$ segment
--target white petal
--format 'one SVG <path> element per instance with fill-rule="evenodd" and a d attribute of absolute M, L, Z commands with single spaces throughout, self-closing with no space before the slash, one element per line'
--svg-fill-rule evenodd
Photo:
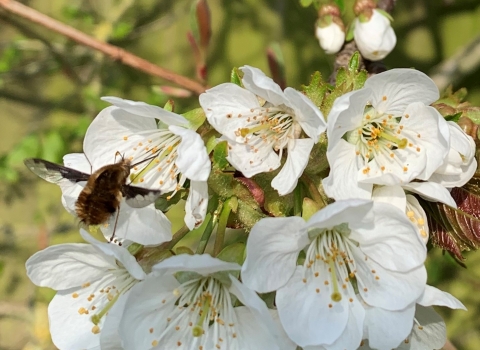
<path fill-rule="evenodd" d="M 214 258 L 207 254 L 197 255 L 182 254 L 170 257 L 153 266 L 152 270 L 161 273 L 172 274 L 179 271 L 191 271 L 205 276 L 216 272 L 225 271 L 233 271 L 241 269 L 240 264 L 225 262 L 216 258 Z"/>
<path fill-rule="evenodd" d="M 119 327 L 119 332 L 122 339 L 125 350 L 140 350 L 153 348 L 152 341 L 158 341 L 168 323 L 167 319 L 172 312 L 176 308 L 175 302 L 178 297 L 174 295 L 173 291 L 180 285 L 172 275 L 166 275 L 161 277 L 150 275 L 146 279 L 133 287 L 130 292 Z"/>
<path fill-rule="evenodd" d="M 145 136 L 140 133 L 150 130 L 154 131 L 158 129 L 154 118 L 142 118 L 137 116 L 117 107 L 112 106 L 103 109 L 91 123 L 85 135 L 83 148 L 86 156 L 92 165 L 94 171 L 105 165 L 114 163 L 120 159 L 116 154 L 117 151 L 124 157 L 128 158 L 132 152 L 132 149 L 140 142 L 144 142 Z M 126 135 L 129 138 L 125 139 Z"/>
<path fill-rule="evenodd" d="M 123 349 L 119 329 L 121 318 L 122 320 L 123 313 L 130 291 L 128 291 L 119 297 L 112 308 L 107 312 L 109 313 L 105 316 L 105 320 L 100 334 L 100 342 L 101 350 L 116 350 Z"/>
<path fill-rule="evenodd" d="M 439 184 L 448 188 L 461 187 L 467 183 L 471 179 L 475 173 L 477 169 L 477 162 L 475 158 L 473 158 L 471 163 L 467 166 L 462 166 L 461 168 L 462 172 L 457 175 L 445 175 L 434 173 L 429 179 L 429 181 L 439 183 Z"/>
<path fill-rule="evenodd" d="M 373 191 L 372 198 L 375 202 L 379 202 L 388 203 L 398 208 L 404 212 L 406 209 L 407 202 L 405 192 L 403 188 L 399 186 L 376 186 Z"/>
<path fill-rule="evenodd" d="M 370 77 L 366 82 L 364 86 L 372 89 L 371 103 L 377 111 L 398 116 L 402 115 L 409 104 L 416 102 L 421 102 L 427 105 L 431 104 L 439 98 L 439 94 L 438 89 L 433 81 L 425 74 L 419 71 L 412 69 L 392 69 Z"/>
<path fill-rule="evenodd" d="M 295 112 L 295 121 L 298 122 L 306 134 L 316 142 L 318 141 L 320 134 L 326 130 L 326 123 L 323 114 L 313 102 L 300 92 L 292 88 L 287 87 L 284 92 Z"/>
<path fill-rule="evenodd" d="M 252 92 L 256 95 L 269 102 L 276 106 L 282 104 L 289 105 L 288 101 L 285 97 L 279 85 L 274 82 L 271 78 L 266 76 L 260 69 L 245 65 L 247 66 L 240 67 L 240 69 L 244 74 L 242 81 L 246 89 Z"/>
<path fill-rule="evenodd" d="M 452 309 L 458 309 L 467 310 L 466 308 L 460 301 L 450 294 L 442 291 L 432 286 L 427 285 L 423 294 L 417 302 L 419 304 L 426 307 L 435 305 L 448 307 Z"/>
<path fill-rule="evenodd" d="M 282 196 L 292 192 L 295 188 L 298 182 L 299 177 L 301 176 L 308 163 L 309 157 L 314 144 L 314 140 L 308 138 L 306 139 L 292 139 L 288 141 L 288 150 L 287 159 L 281 170 L 278 174 L 272 181 L 271 186 Z"/>
<path fill-rule="evenodd" d="M 340 139 L 335 148 L 327 150 L 327 155 L 330 166 L 330 171 L 329 176 L 323 179 L 322 182 L 325 193 L 330 197 L 336 200 L 340 200 L 352 198 L 370 199 L 373 185 L 369 183 L 358 183 L 358 174 L 360 169 L 355 152 L 355 146 L 342 139 Z"/>
<path fill-rule="evenodd" d="M 238 341 L 239 350 L 244 349 L 254 350 L 275 349 L 296 350 L 296 345 L 291 342 L 288 338 L 275 342 L 271 334 L 265 330 L 265 326 L 262 322 L 263 320 L 257 318 L 255 314 L 246 307 L 235 307 L 234 310 L 237 320 L 236 329 L 238 329 L 240 333 L 237 337 Z"/>
<path fill-rule="evenodd" d="M 417 235 L 415 227 L 405 214 L 405 212 L 390 204 L 374 202 L 373 206 L 373 210 L 375 214 L 374 227 L 358 227 L 352 231 L 350 237 L 359 243 L 359 249 L 367 256 L 369 261 L 373 260 L 384 268 L 394 271 L 405 272 L 423 265 L 426 258 L 426 249 L 424 244 Z"/>
<path fill-rule="evenodd" d="M 200 104 L 204 110 L 208 121 L 215 129 L 230 140 L 235 141 L 237 137 L 235 131 L 246 126 L 246 118 L 238 118 L 238 114 L 250 113 L 250 109 L 260 107 L 260 104 L 256 96 L 251 92 L 232 83 L 225 83 L 214 87 L 201 94 L 199 98 Z"/>
<path fill-rule="evenodd" d="M 134 115 L 148 118 L 157 119 L 168 125 L 187 126 L 189 122 L 182 116 L 159 107 L 142 102 L 138 102 L 120 98 L 116 97 L 102 97 L 101 99 L 114 105 Z"/>
<path fill-rule="evenodd" d="M 66 210 L 71 214 L 76 216 L 76 203 L 80 194 L 83 190 L 87 182 L 81 182 L 74 184 L 68 180 L 65 179 L 60 182 L 59 185 L 62 191 L 62 203 Z"/>
<path fill-rule="evenodd" d="M 313 345 L 330 344 L 338 339 L 347 325 L 349 314 L 349 302 L 345 296 L 340 302 L 333 302 L 327 290 L 327 288 L 319 278 L 312 278 L 305 284 L 303 280 L 304 276 L 304 266 L 297 266 L 294 274 L 287 284 L 277 291 L 276 302 L 281 322 L 290 339 L 291 339 L 300 346 Z M 319 273 L 329 274 L 326 270 Z"/>
<path fill-rule="evenodd" d="M 327 119 L 327 134 L 329 142 L 328 148 L 329 152 L 339 142 L 346 132 L 356 129 L 361 128 L 365 107 L 371 98 L 372 93 L 371 89 L 363 88 L 363 89 L 350 92 L 343 95 L 335 100 Z"/>
<path fill-rule="evenodd" d="M 377 307 L 367 307 L 365 321 L 366 332 L 368 337 L 370 346 L 376 349 L 394 349 L 403 341 L 407 338 L 411 331 L 414 319 L 415 308 L 415 304 L 413 303 L 404 309 L 397 311 L 390 311 Z"/>
<path fill-rule="evenodd" d="M 254 225 L 248 237 L 246 249 L 247 254 L 246 259 L 242 267 L 242 281 L 249 287 L 258 292 L 263 293 L 273 291 L 283 286 L 294 273 L 297 258 L 300 251 L 310 243 L 305 228 L 305 221 L 299 217 L 289 217 L 287 218 L 266 218 L 261 220 Z"/>
<path fill-rule="evenodd" d="M 231 283 L 229 290 L 234 295 L 248 308 L 250 316 L 254 316 L 250 319 L 258 322 L 256 333 L 260 333 L 263 335 L 264 341 L 268 340 L 270 341 L 266 342 L 270 344 L 269 348 L 276 349 L 283 349 L 287 347 L 281 345 L 283 338 L 282 333 L 273 319 L 263 300 L 252 290 L 248 288 L 231 275 L 229 275 Z M 244 318 L 240 322 L 243 326 L 250 321 Z M 257 345 L 255 348 L 247 347 L 243 347 L 250 349 L 263 349 Z M 247 316 L 244 314 L 242 315 L 236 312 L 239 316 Z M 254 341 L 254 339 L 250 339 L 250 341 Z"/>
<path fill-rule="evenodd" d="M 229 142 L 228 156 L 226 158 L 234 168 L 243 173 L 245 177 L 249 178 L 259 173 L 272 171 L 278 168 L 281 164 L 281 160 L 278 154 L 271 148 L 261 147 L 257 153 L 250 147 L 253 145 L 251 141 L 248 145 L 243 143 Z M 258 142 L 263 142 L 260 138 Z"/>
<path fill-rule="evenodd" d="M 100 334 L 95 334 L 91 331 L 95 325 L 90 320 L 91 315 L 85 314 L 80 314 L 78 310 L 87 304 L 84 298 L 72 298 L 71 290 L 65 290 L 57 293 L 48 306 L 48 311 L 50 330 L 53 342 L 57 348 L 62 349 L 77 350 L 90 349 L 99 345 L 100 339 Z"/>
<path fill-rule="evenodd" d="M 441 317 L 431 307 L 426 308 L 417 304 L 415 318 L 418 323 L 413 326 L 412 332 L 408 343 L 404 342 L 401 343 L 397 350 L 424 350 L 441 349 L 446 341 L 446 327 Z"/>
<path fill-rule="evenodd" d="M 468 135 L 461 129 L 459 125 L 454 122 L 447 122 L 449 127 L 450 135 L 450 144 L 451 148 L 461 154 L 465 165 L 470 163 L 474 156 L 475 150 L 475 143 L 472 138 L 472 137 Z"/>
<path fill-rule="evenodd" d="M 334 54 L 338 52 L 344 44 L 345 40 L 345 32 L 339 25 L 333 22 L 326 27 L 322 28 L 318 26 L 316 28 L 315 34 L 317 38 L 322 49 L 328 54 Z"/>
<path fill-rule="evenodd" d="M 88 242 L 98 249 L 102 254 L 113 257 L 120 262 L 123 266 L 135 279 L 140 280 L 144 279 L 146 275 L 141 267 L 138 263 L 134 256 L 132 256 L 126 248 L 117 245 L 99 241 L 92 237 L 88 232 L 83 229 L 80 229 L 80 233 L 83 238 Z"/>
<path fill-rule="evenodd" d="M 119 238 L 125 239 L 145 245 L 156 245 L 171 240 L 171 224 L 167 217 L 159 210 L 155 209 L 154 203 L 143 208 L 132 208 L 122 201 L 120 207 L 117 224 L 115 230 L 115 236 Z M 100 228 L 107 239 L 111 237 L 115 226 L 116 214 L 110 217 L 107 228 L 103 224 Z"/>
<path fill-rule="evenodd" d="M 187 226 L 191 230 L 200 226 L 203 222 L 205 218 L 208 205 L 208 186 L 207 182 L 201 181 L 191 181 L 188 195 L 185 206 L 185 218 L 184 220 Z"/>
<path fill-rule="evenodd" d="M 51 246 L 36 253 L 27 260 L 26 264 L 27 274 L 34 284 L 45 287 L 49 287 L 56 290 L 61 290 L 80 286 L 84 283 L 94 281 L 102 277 L 108 269 L 116 266 L 114 258 L 106 255 L 100 254 L 96 248 L 88 244 L 62 244 Z"/>
<path fill-rule="evenodd" d="M 436 202 L 440 202 L 456 208 L 457 206 L 455 202 L 451 196 L 449 191 L 443 186 L 434 182 L 412 182 L 404 185 L 403 188 L 412 192 L 419 194 L 423 198 L 429 201 Z"/>
<path fill-rule="evenodd" d="M 425 167 L 422 173 L 418 178 L 426 181 L 442 163 L 449 151 L 449 132 L 448 125 L 444 119 L 437 110 L 432 107 L 423 105 L 422 103 L 412 103 L 405 110 L 404 115 L 409 115 L 409 118 L 403 117 L 400 123 L 407 129 L 417 132 L 416 139 L 412 142 L 418 145 L 422 152 L 426 152 L 426 162 Z"/>
<path fill-rule="evenodd" d="M 65 166 L 85 173 L 87 174 L 91 174 L 92 172 L 91 166 L 89 162 L 84 153 L 74 153 L 70 154 L 66 154 L 63 158 L 63 162 Z"/>
<path fill-rule="evenodd" d="M 352 199 L 350 200 L 344 200 L 335 202 L 322 209 L 314 214 L 307 223 L 307 228 L 317 227 L 320 228 L 330 228 L 344 223 L 348 223 L 350 228 L 353 229 L 359 226 L 371 225 L 374 218 L 372 208 L 374 204 L 373 201 L 358 199 Z"/>
<path fill-rule="evenodd" d="M 363 299 L 370 305 L 383 308 L 389 310 L 401 310 L 416 301 L 419 296 L 423 293 L 426 283 L 427 274 L 424 266 L 408 272 L 396 272 L 385 269 L 379 264 L 370 259 L 365 260 L 365 256 L 358 254 L 356 249 L 352 249 L 355 253 L 355 258 L 357 269 L 356 277 L 357 277 L 359 291 Z"/>
<path fill-rule="evenodd" d="M 189 179 L 197 181 L 206 181 L 209 177 L 211 166 L 205 145 L 199 134 L 192 130 L 176 126 L 170 126 L 169 130 L 183 139 L 177 148 L 178 156 L 175 162 L 181 172 Z"/>

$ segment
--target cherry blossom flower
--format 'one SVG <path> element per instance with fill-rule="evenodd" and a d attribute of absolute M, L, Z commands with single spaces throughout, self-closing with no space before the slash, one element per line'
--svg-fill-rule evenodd
<path fill-rule="evenodd" d="M 311 150 L 326 126 L 322 113 L 307 97 L 298 91 L 287 87 L 284 91 L 270 78 L 257 68 L 245 66 L 240 68 L 244 74 L 242 81 L 245 88 L 229 83 L 219 85 L 200 95 L 200 103 L 205 112 L 209 123 L 229 142 L 229 148 L 227 160 L 247 178 L 263 172 L 273 171 L 281 166 L 283 151 L 287 149 L 287 159 L 280 172 L 272 181 L 272 186 L 281 195 L 289 194 L 294 188 L 307 164 Z"/>
<path fill-rule="evenodd" d="M 416 301 L 424 291 L 426 283 L 426 271 L 423 265 L 427 249 L 416 233 L 413 225 L 401 210 L 392 205 L 363 200 L 346 200 L 333 203 L 313 215 L 307 223 L 301 217 L 271 218 L 262 219 L 253 227 L 247 242 L 247 257 L 242 269 L 242 280 L 244 284 L 260 293 L 277 290 L 276 301 L 281 322 L 287 334 L 296 344 L 310 350 L 323 349 L 356 349 L 363 336 L 365 312 L 362 302 L 391 311 L 402 310 Z M 304 263 L 297 266 L 297 259 L 301 250 L 306 253 Z"/>
<path fill-rule="evenodd" d="M 132 287 L 146 277 L 145 273 L 132 255 L 123 247 L 116 245 L 97 241 L 84 230 L 80 230 L 82 237 L 91 244 L 63 244 L 51 246 L 33 255 L 26 263 L 27 274 L 33 283 L 39 286 L 55 289 L 57 293 L 50 303 L 48 309 L 51 336 L 54 344 L 60 349 L 78 350 L 83 349 L 96 349 L 101 343 L 109 345 L 101 348 L 118 349 L 119 339 L 117 331 L 119 320 L 114 317 L 110 318 L 109 314 L 118 315 L 124 306 L 125 299 Z"/>
<path fill-rule="evenodd" d="M 199 226 L 204 219 L 208 202 L 208 187 L 206 182 L 209 176 L 211 165 L 205 146 L 201 138 L 195 131 L 188 128 L 188 122 L 183 116 L 170 112 L 159 107 L 140 102 L 136 102 L 115 97 L 103 97 L 102 99 L 114 105 L 106 108 L 100 112 L 91 124 L 87 131 L 84 142 L 84 149 L 94 168 L 112 162 L 111 156 L 118 152 L 133 163 L 145 162 L 132 169 L 131 177 L 133 185 L 160 190 L 173 196 L 184 184 L 186 180 L 190 179 L 190 189 L 186 204 L 185 222 L 190 229 Z M 157 126 L 156 119 L 160 121 Z"/>
<path fill-rule="evenodd" d="M 384 58 L 392 51 L 396 44 L 396 36 L 388 18 L 377 10 L 373 9 L 370 17 L 361 15 L 355 19 L 354 26 L 354 38 L 358 48 L 363 57 L 369 60 L 374 61 L 380 60 Z"/>
<path fill-rule="evenodd" d="M 120 325 L 120 332 L 125 350 L 162 349 L 223 349 L 234 350 L 295 349 L 295 345 L 282 335 L 265 304 L 254 292 L 243 285 L 234 275 L 240 268 L 239 264 L 225 262 L 207 255 L 192 255 L 184 254 L 171 257 L 155 265 L 152 272 L 142 284 L 132 288 Z M 239 300 L 244 306 L 234 307 L 235 300 Z"/>
<path fill-rule="evenodd" d="M 449 151 L 450 132 L 448 124 L 436 109 L 427 105 L 438 99 L 439 95 L 438 90 L 433 81 L 423 73 L 410 69 L 394 69 L 368 78 L 363 89 L 347 93 L 336 100 L 329 115 L 327 134 L 329 141 L 327 155 L 330 166 L 330 175 L 322 181 L 327 195 L 335 199 L 361 198 L 370 199 L 373 185 L 404 185 L 415 179 L 428 180 L 443 163 Z"/>

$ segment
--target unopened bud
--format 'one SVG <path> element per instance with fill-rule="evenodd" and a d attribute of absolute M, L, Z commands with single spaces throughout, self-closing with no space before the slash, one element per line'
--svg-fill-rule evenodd
<path fill-rule="evenodd" d="M 319 18 L 317 22 L 315 34 L 323 50 L 328 54 L 336 54 L 341 48 L 345 41 L 345 28 L 340 15 L 340 11 L 338 7 L 334 5 L 323 5 L 319 10 Z"/>
<path fill-rule="evenodd" d="M 391 26 L 390 21 L 387 17 L 378 10 L 375 9 L 371 10 L 371 16 L 370 13 L 370 9 L 367 9 L 367 13 L 361 14 L 355 19 L 354 36 L 355 41 L 360 52 L 364 58 L 373 61 L 381 60 L 391 52 L 395 46 L 396 42 L 396 36 Z"/>

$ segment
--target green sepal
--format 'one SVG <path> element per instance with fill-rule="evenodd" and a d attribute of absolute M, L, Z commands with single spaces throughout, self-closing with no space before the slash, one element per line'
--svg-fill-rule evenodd
<path fill-rule="evenodd" d="M 458 123 L 459 120 L 462 115 L 462 112 L 458 112 L 458 113 L 451 115 L 445 116 L 445 120 L 448 121 L 452 121 L 456 123 Z"/>
<path fill-rule="evenodd" d="M 306 221 L 308 221 L 312 215 L 319 211 L 321 209 L 322 209 L 321 205 L 320 205 L 311 199 L 307 197 L 306 196 L 303 200 L 302 211 L 302 218 Z"/>
<path fill-rule="evenodd" d="M 189 121 L 189 128 L 193 130 L 197 130 L 205 121 L 206 117 L 204 112 L 202 108 L 196 108 L 185 113 L 181 115 Z"/>
<path fill-rule="evenodd" d="M 236 242 L 223 248 L 221 252 L 216 257 L 223 261 L 236 263 L 242 265 L 244 261 L 245 254 L 245 243 L 241 242 Z"/>
<path fill-rule="evenodd" d="M 228 142 L 226 141 L 222 141 L 217 143 L 213 150 L 213 167 L 216 169 L 222 170 L 229 166 L 229 162 L 225 159 L 228 155 Z"/>
<path fill-rule="evenodd" d="M 130 254 L 134 256 L 140 252 L 143 248 L 143 245 L 133 242 L 135 243 L 130 244 L 127 249 Z"/>
<path fill-rule="evenodd" d="M 236 67 L 232 69 L 230 76 L 230 82 L 235 84 L 241 87 L 243 87 L 241 79 L 243 76 L 243 72 L 242 72 Z"/>
<path fill-rule="evenodd" d="M 288 194 L 284 196 L 280 196 L 276 190 L 271 187 L 271 182 L 276 175 L 278 174 L 279 170 L 266 173 L 261 173 L 253 177 L 255 181 L 264 192 L 264 208 L 267 212 L 273 216 L 278 217 L 285 217 L 289 215 L 292 211 L 294 207 L 294 194 L 292 193 Z"/>
<path fill-rule="evenodd" d="M 175 254 L 178 255 L 185 254 L 194 255 L 194 253 L 192 249 L 186 246 L 180 246 L 175 248 Z"/>
<path fill-rule="evenodd" d="M 171 99 L 169 99 L 165 104 L 163 108 L 163 109 L 167 111 L 172 112 L 174 111 L 174 107 L 175 105 L 173 100 Z"/>
<path fill-rule="evenodd" d="M 346 34 L 345 41 L 348 42 L 354 39 L 354 33 L 355 23 L 353 20 L 348 26 L 346 32 Z"/>

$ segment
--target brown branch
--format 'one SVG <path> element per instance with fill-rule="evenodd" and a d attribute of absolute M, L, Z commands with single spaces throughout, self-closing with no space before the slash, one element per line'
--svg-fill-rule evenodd
<path fill-rule="evenodd" d="M 12 0 L 0 0 L 0 7 L 9 12 L 15 14 L 65 36 L 80 44 L 97 50 L 115 60 L 153 76 L 159 77 L 172 82 L 189 90 L 199 94 L 205 91 L 205 87 L 199 83 L 195 81 L 158 66 L 123 49 L 96 39 L 84 33 L 58 21 L 16 1 Z"/>

